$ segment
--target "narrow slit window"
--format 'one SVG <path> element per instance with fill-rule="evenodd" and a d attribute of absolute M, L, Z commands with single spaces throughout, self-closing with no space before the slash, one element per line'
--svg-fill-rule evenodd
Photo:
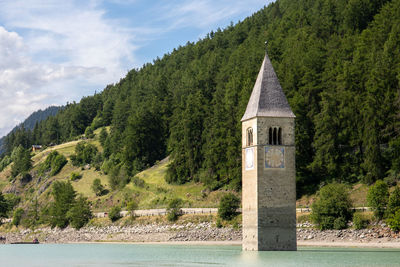
<path fill-rule="evenodd" d="M 253 144 L 253 130 L 252 128 L 248 128 L 247 131 L 247 146 L 252 146 Z"/>
<path fill-rule="evenodd" d="M 277 128 L 274 128 L 273 131 L 273 145 L 277 145 Z"/>

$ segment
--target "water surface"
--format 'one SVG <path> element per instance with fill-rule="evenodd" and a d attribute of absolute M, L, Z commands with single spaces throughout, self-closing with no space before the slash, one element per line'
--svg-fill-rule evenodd
<path fill-rule="evenodd" d="M 0 266 L 35 266 L 46 267 L 77 266 L 81 267 L 88 266 L 250 266 L 358 266 L 400 266 L 400 249 L 346 248 L 299 247 L 298 251 L 294 252 L 242 252 L 240 246 L 210 246 L 176 245 L 118 244 L 41 244 L 39 245 L 0 245 Z"/>

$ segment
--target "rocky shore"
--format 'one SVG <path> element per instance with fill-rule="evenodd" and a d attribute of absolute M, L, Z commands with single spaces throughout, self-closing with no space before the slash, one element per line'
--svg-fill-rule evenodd
<path fill-rule="evenodd" d="M 353 229 L 335 230 L 329 230 L 321 231 L 316 229 L 310 228 L 299 228 L 297 231 L 297 237 L 298 241 L 304 241 L 301 243 L 306 243 L 307 241 L 316 242 L 322 242 L 326 243 L 333 242 L 351 242 L 356 244 L 359 243 L 383 243 L 392 242 L 400 244 L 400 233 L 396 233 L 390 230 L 390 228 L 386 227 L 375 226 L 371 228 L 358 230 Z"/>
<path fill-rule="evenodd" d="M 69 227 L 63 229 L 46 227 L 33 230 L 27 229 L 19 231 L 4 233 L 0 233 L 0 236 L 4 237 L 3 243 L 21 242 L 26 241 L 32 241 L 35 237 L 42 243 L 63 243 L 86 242 L 157 242 L 180 241 L 236 241 L 241 240 L 241 229 L 237 230 L 230 228 L 216 228 L 210 223 L 203 223 L 195 224 L 189 223 L 184 225 L 162 225 L 156 224 L 146 225 L 124 226 L 88 227 L 81 228 L 79 231 Z"/>
<path fill-rule="evenodd" d="M 3 233 L 0 232 L 0 243 L 10 243 L 15 242 L 32 241 L 35 237 L 42 243 L 65 243 L 88 242 L 176 242 L 205 241 L 241 241 L 242 237 L 241 229 L 225 228 L 218 228 L 211 223 L 206 222 L 197 224 L 191 223 L 180 225 L 157 224 L 143 225 L 121 226 L 89 227 L 85 227 L 79 230 L 68 227 L 64 229 L 46 227 L 33 230 L 27 229 Z M 309 227 L 312 225 L 298 225 L 297 234 L 297 239 L 301 245 L 344 243 L 350 243 L 356 246 L 369 243 L 373 244 L 390 243 L 400 246 L 400 233 L 396 233 L 392 231 L 385 225 L 374 225 L 372 228 L 359 230 L 350 229 L 340 230 L 330 230 L 322 231 Z"/>

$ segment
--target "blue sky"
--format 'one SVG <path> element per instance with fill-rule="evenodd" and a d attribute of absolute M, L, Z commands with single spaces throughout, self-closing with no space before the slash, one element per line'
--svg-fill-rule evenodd
<path fill-rule="evenodd" d="M 62 105 L 67 102 L 78 101 L 83 96 L 101 91 L 107 84 L 116 83 L 132 68 L 138 68 L 157 57 L 161 57 L 180 45 L 184 45 L 189 41 L 197 41 L 211 31 L 228 26 L 231 22 L 235 23 L 249 16 L 271 2 L 271 0 L 198 0 L 194 1 L 182 0 L 158 0 L 154 1 L 136 0 L 93 0 L 83 1 L 55 0 L 0 0 L 0 137 L 5 134 L 34 111 L 52 105 Z"/>

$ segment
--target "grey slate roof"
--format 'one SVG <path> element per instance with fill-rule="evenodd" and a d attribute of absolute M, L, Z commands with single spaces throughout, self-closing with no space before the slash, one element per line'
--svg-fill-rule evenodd
<path fill-rule="evenodd" d="M 244 115 L 241 121 L 244 121 L 256 117 L 295 117 L 295 116 L 290 107 L 277 77 L 267 53 L 266 54 L 260 70 L 250 98 Z"/>

